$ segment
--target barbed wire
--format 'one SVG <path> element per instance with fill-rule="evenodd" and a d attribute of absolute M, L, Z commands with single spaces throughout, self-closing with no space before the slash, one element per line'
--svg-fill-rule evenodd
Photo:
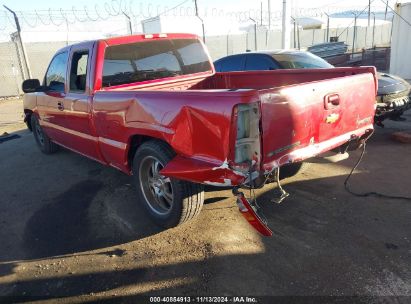
<path fill-rule="evenodd" d="M 43 21 L 43 18 L 42 20 L 39 14 L 38 13 L 36 9 L 35 12 L 36 16 L 38 19 L 42 24 L 47 26 L 51 24 L 51 21 L 47 23 L 48 22 Z"/>
<path fill-rule="evenodd" d="M 90 7 L 86 5 L 80 8 L 73 6 L 67 9 L 60 8 L 56 9 L 50 8 L 48 9 L 24 10 L 16 12 L 21 21 L 23 31 L 40 26 L 67 27 L 78 24 L 103 22 L 118 17 L 123 17 L 124 13 L 131 17 L 135 25 L 139 21 L 160 16 L 185 17 L 190 17 L 195 16 L 194 0 L 185 0 L 171 7 L 163 5 L 155 5 L 151 3 L 137 2 L 137 0 L 111 0 L 97 3 Z M 205 7 L 200 7 L 200 16 L 205 20 L 206 24 L 212 18 L 224 18 L 228 22 L 249 23 L 250 18 L 262 20 L 261 25 L 273 24 L 282 19 L 282 10 L 277 10 L 271 11 L 258 9 L 236 10 L 232 11 L 220 8 L 203 6 Z M 358 12 L 364 7 L 343 7 L 336 5 L 346 0 L 338 0 L 325 7 L 305 8 L 300 8 L 296 7 L 292 8 L 292 16 L 295 18 L 308 17 L 318 17 L 322 18 L 326 15 L 345 12 L 348 10 L 354 12 Z M 14 20 L 10 14 L 4 10 L 0 10 L 0 29 L 3 35 L 8 35 L 4 33 L 9 28 L 11 33 L 15 27 Z"/>
<path fill-rule="evenodd" d="M 195 12 L 192 4 L 188 6 L 182 6 L 194 0 L 185 0 L 170 8 L 166 6 L 138 3 L 133 0 L 113 0 L 109 2 L 107 1 L 102 4 L 96 4 L 91 9 L 86 5 L 80 9 L 73 6 L 71 9 L 56 9 L 25 11 L 17 11 L 18 16 L 20 17 L 25 25 L 32 28 L 40 24 L 48 26 L 52 24 L 57 27 L 63 24 L 73 24 L 76 22 L 89 22 L 106 21 L 111 17 L 121 16 L 124 13 L 135 19 L 146 19 L 161 16 L 171 15 L 177 17 L 194 16 Z M 221 17 L 229 18 L 241 23 L 248 21 L 250 17 L 260 19 L 262 12 L 264 21 L 267 25 L 269 17 L 273 21 L 280 19 L 282 15 L 282 11 L 278 10 L 272 11 L 269 15 L 267 10 L 256 9 L 252 9 L 236 11 L 227 11 L 223 9 L 205 7 L 200 11 L 200 15 L 205 18 L 214 17 Z M 295 17 L 322 17 L 326 14 L 344 12 L 347 8 L 328 6 L 327 7 L 307 8 L 292 8 L 292 15 Z M 3 10 L 0 18 L 5 19 L 13 26 L 15 20 L 10 20 L 10 16 Z M 360 10 L 360 7 L 352 7 L 351 11 Z M 332 4 L 343 2 L 340 0 Z M 2 28 L 7 26 L 3 24 Z"/>
<path fill-rule="evenodd" d="M 94 22 L 99 20 L 98 16 L 97 18 L 92 18 L 89 14 L 88 9 L 85 5 L 84 8 L 85 13 L 89 20 L 93 21 Z"/>
<path fill-rule="evenodd" d="M 61 9 L 60 8 L 60 13 L 66 21 L 67 24 L 74 24 L 76 23 L 76 19 L 75 19 L 72 21 L 70 21 L 70 20 L 65 12 Z"/>
<path fill-rule="evenodd" d="M 355 12 L 355 18 L 356 18 L 360 15 L 366 10 L 368 9 L 370 5 L 374 2 L 374 0 L 371 0 L 369 4 L 369 5 L 365 6 L 360 12 Z M 351 24 L 352 26 L 354 22 L 355 24 L 355 20 L 354 20 L 346 27 L 345 28 L 338 36 L 339 38 L 345 31 L 349 31 L 348 30 L 351 26 Z"/>

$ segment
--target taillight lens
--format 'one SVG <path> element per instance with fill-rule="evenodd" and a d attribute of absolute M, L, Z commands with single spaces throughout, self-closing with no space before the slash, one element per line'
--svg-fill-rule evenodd
<path fill-rule="evenodd" d="M 237 105 L 235 110 L 237 115 L 237 130 L 235 146 L 235 151 L 234 168 L 244 172 L 250 170 L 250 164 L 253 166 L 259 164 L 260 160 L 260 121 L 260 112 L 258 103 L 251 103 L 249 104 L 241 104 Z"/>
<path fill-rule="evenodd" d="M 260 212 L 258 212 L 258 208 L 251 202 L 246 199 L 243 193 L 237 192 L 236 197 L 237 195 L 237 203 L 239 210 L 247 221 L 260 233 L 265 236 L 272 236 L 272 232 L 268 225 L 267 221 L 264 218 Z"/>

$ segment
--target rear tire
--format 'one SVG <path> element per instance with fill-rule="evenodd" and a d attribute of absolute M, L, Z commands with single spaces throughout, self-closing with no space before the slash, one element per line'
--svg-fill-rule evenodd
<path fill-rule="evenodd" d="M 31 125 L 34 137 L 37 144 L 41 151 L 46 154 L 50 154 L 55 153 L 58 149 L 58 145 L 52 142 L 51 140 L 44 131 L 40 125 L 38 120 L 36 116 L 33 113 L 31 116 Z"/>
<path fill-rule="evenodd" d="M 303 172 L 307 169 L 308 165 L 306 162 L 299 162 L 297 163 L 292 163 L 283 165 L 280 169 L 280 180 L 283 179 L 291 177 L 296 175 L 299 173 Z"/>
<path fill-rule="evenodd" d="M 177 226 L 194 218 L 199 214 L 204 202 L 204 190 L 203 185 L 188 182 L 162 176 L 159 172 L 175 155 L 174 151 L 165 143 L 157 140 L 154 140 L 143 143 L 138 149 L 134 157 L 132 166 L 134 183 L 136 186 L 139 202 L 145 209 L 148 213 L 150 217 L 156 224 L 165 228 L 169 228 Z"/>

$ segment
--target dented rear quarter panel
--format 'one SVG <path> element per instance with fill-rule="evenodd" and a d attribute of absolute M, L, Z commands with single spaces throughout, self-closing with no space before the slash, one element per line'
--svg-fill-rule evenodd
<path fill-rule="evenodd" d="M 205 91 L 104 91 L 96 92 L 93 102 L 93 113 L 96 131 L 100 136 L 121 143 L 117 146 L 123 146 L 129 148 L 130 141 L 133 135 L 141 135 L 161 139 L 168 143 L 180 157 L 193 158 L 212 167 L 218 166 L 230 157 L 233 138 L 231 137 L 233 108 L 238 103 L 254 102 L 258 100 L 258 93 L 254 90 L 243 90 L 236 92 L 230 92 L 219 90 L 213 92 Z M 106 161 L 125 171 L 129 170 L 126 150 L 119 148 L 113 150 L 113 145 L 106 145 L 102 143 L 101 149 Z M 179 178 L 187 179 L 184 175 Z"/>

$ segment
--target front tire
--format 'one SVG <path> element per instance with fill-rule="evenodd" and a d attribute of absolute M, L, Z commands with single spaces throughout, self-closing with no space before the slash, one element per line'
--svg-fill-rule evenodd
<path fill-rule="evenodd" d="M 202 185 L 192 183 L 163 176 L 159 172 L 175 155 L 172 149 L 165 143 L 157 140 L 153 140 L 144 143 L 139 147 L 135 154 L 132 167 L 133 171 L 134 184 L 136 185 L 139 202 L 143 206 L 150 216 L 153 221 L 160 226 L 167 228 L 174 227 L 190 220 L 197 216 L 200 212 L 204 201 L 204 190 Z"/>
<path fill-rule="evenodd" d="M 33 113 L 31 116 L 31 125 L 33 134 L 36 142 L 41 151 L 46 154 L 50 154 L 55 153 L 58 149 L 58 145 L 52 142 L 51 140 L 44 131 L 40 125 L 38 120 L 36 116 Z"/>

